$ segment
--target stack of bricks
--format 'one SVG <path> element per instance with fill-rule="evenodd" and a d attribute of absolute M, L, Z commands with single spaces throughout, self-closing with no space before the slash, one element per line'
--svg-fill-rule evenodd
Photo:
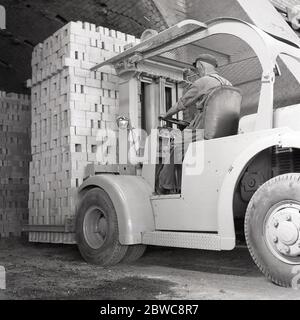
<path fill-rule="evenodd" d="M 116 117 L 118 113 L 118 79 L 113 68 L 107 66 L 96 72 L 89 71 L 92 67 L 118 54 L 124 50 L 124 46 L 138 41 L 135 37 L 116 31 L 86 23 L 78 22 L 71 22 L 36 47 L 33 52 L 32 61 L 32 79 L 27 82 L 31 88 L 32 102 L 32 162 L 30 166 L 29 222 L 31 226 L 43 225 L 65 225 L 67 220 L 72 219 L 75 213 L 76 193 L 84 178 L 87 165 L 94 162 L 105 164 L 112 162 L 115 157 L 114 146 L 108 143 L 108 130 L 116 130 Z M 29 241 L 36 242 L 74 243 L 74 234 L 59 232 L 29 232 Z"/>
<path fill-rule="evenodd" d="M 30 101 L 29 96 L 11 93 L 0 92 L 0 140 L 1 138 L 0 148 L 0 237 L 5 238 L 12 236 L 20 236 L 22 231 L 22 226 L 28 222 L 29 163 L 31 159 L 30 142 Z"/>

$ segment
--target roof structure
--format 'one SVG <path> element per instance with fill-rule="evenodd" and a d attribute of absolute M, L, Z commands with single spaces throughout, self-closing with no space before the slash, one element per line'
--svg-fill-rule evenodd
<path fill-rule="evenodd" d="M 225 16 L 237 18 L 250 22 L 252 21 L 243 10 L 236 0 L 151 0 L 74 0 L 70 1 L 52 0 L 0 0 L 0 5 L 5 6 L 7 13 L 7 31 L 0 30 L 0 90 L 19 92 L 26 92 L 24 85 L 25 81 L 31 76 L 31 54 L 34 46 L 48 37 L 69 21 L 85 21 L 134 35 L 139 37 L 145 29 L 153 29 L 161 31 L 185 19 L 190 18 L 204 22 L 218 17 Z M 284 13 L 286 6 L 300 4 L 300 0 L 273 0 L 274 5 Z"/>

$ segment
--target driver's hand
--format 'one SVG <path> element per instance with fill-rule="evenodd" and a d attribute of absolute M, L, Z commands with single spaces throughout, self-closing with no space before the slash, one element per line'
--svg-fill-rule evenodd
<path fill-rule="evenodd" d="M 160 120 L 165 120 L 166 118 L 166 114 L 162 114 L 157 118 Z"/>

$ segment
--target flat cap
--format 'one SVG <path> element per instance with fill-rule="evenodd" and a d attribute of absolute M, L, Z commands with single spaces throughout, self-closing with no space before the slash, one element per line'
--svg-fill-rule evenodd
<path fill-rule="evenodd" d="M 193 65 L 196 67 L 197 62 L 200 61 L 208 63 L 214 66 L 214 67 L 218 67 L 218 62 L 216 58 L 212 55 L 208 54 L 202 54 L 198 56 L 195 61 Z"/>

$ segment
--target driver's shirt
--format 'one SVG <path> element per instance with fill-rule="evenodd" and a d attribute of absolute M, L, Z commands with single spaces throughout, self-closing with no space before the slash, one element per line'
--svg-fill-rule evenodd
<path fill-rule="evenodd" d="M 185 120 L 190 122 L 194 119 L 195 115 L 200 108 L 201 111 L 201 104 L 207 94 L 213 89 L 220 86 L 232 86 L 232 84 L 226 79 L 222 77 L 216 73 L 213 73 L 205 76 L 197 80 L 192 84 L 190 86 L 187 90 L 185 94 L 179 99 L 176 106 L 178 111 L 183 111 Z"/>

